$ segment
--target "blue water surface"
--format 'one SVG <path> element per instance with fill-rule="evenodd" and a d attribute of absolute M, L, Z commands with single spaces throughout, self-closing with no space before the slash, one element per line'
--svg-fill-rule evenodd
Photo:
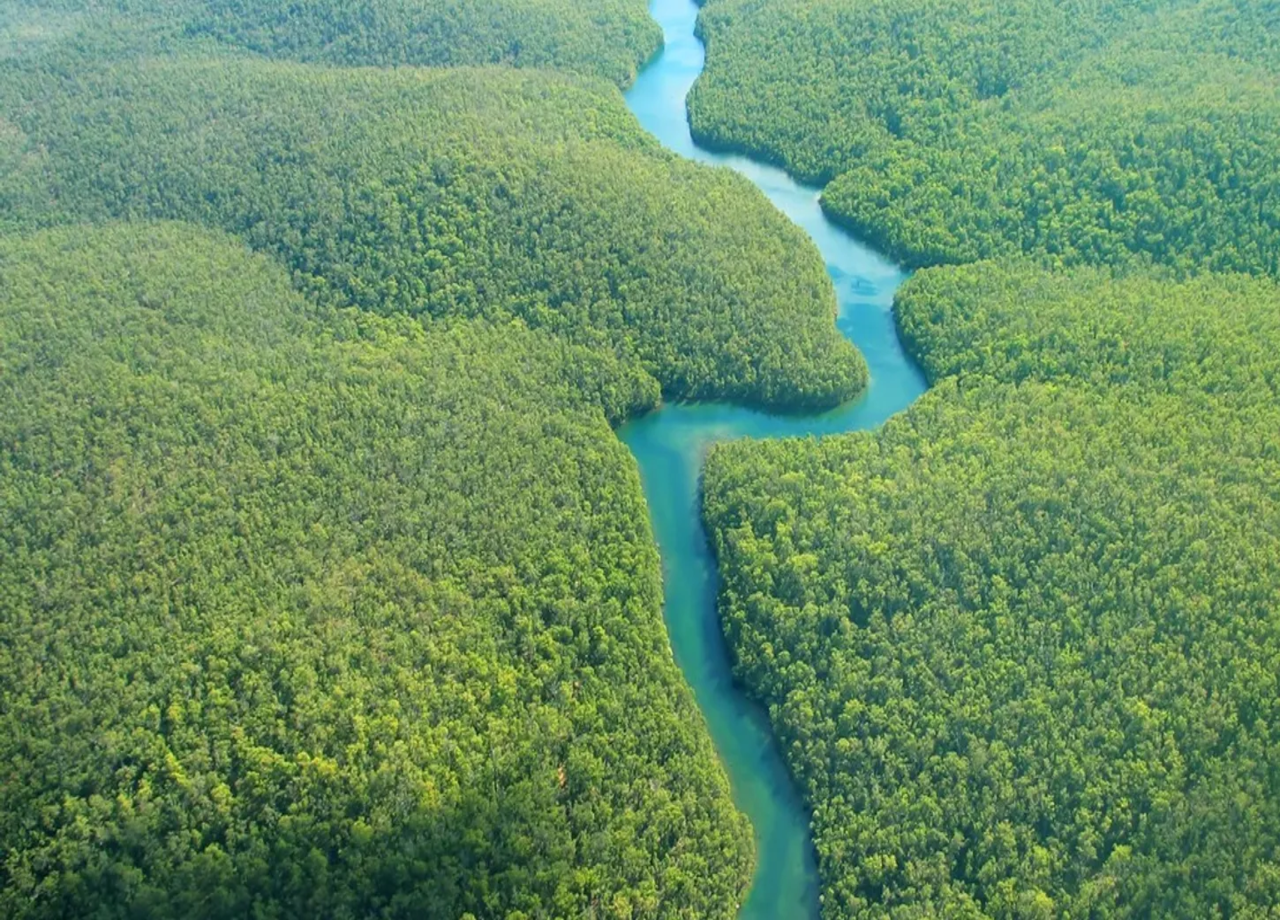
<path fill-rule="evenodd" d="M 670 150 L 698 162 L 731 168 L 749 178 L 777 208 L 808 233 L 824 258 L 837 295 L 839 330 L 862 350 L 871 372 L 871 385 L 859 399 L 831 411 L 814 416 L 783 416 L 722 404 L 671 405 L 622 427 L 620 435 L 636 457 L 663 561 L 666 622 L 676 660 L 694 692 L 730 780 L 735 804 L 749 817 L 756 835 L 758 862 L 752 888 L 739 916 L 745 920 L 786 920 L 818 917 L 818 886 L 807 811 L 792 782 L 773 739 L 765 713 L 733 683 L 727 647 L 717 617 L 717 574 L 699 513 L 699 476 L 706 450 L 712 443 L 729 439 L 819 435 L 872 428 L 912 403 L 925 389 L 924 377 L 900 347 L 891 313 L 893 295 L 906 276 L 897 266 L 828 220 L 819 206 L 819 190 L 793 181 L 784 171 L 740 156 L 713 153 L 695 145 L 688 127 L 685 98 L 704 66 L 705 50 L 694 32 L 698 10 L 693 0 L 652 0 L 650 12 L 664 30 L 665 48 L 642 72 L 625 98 L 642 125 Z"/>

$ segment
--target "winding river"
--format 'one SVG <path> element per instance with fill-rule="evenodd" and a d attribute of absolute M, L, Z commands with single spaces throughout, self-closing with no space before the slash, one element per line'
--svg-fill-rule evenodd
<path fill-rule="evenodd" d="M 788 920 L 818 916 L 818 885 L 808 815 L 775 744 L 765 713 L 734 684 L 726 645 L 717 616 L 717 574 L 699 513 L 699 479 L 702 460 L 710 444 L 732 438 L 818 435 L 872 428 L 912 402 L 926 387 L 921 373 L 900 347 L 891 315 L 892 296 L 906 276 L 900 269 L 826 219 L 818 204 L 818 190 L 795 182 L 781 170 L 740 156 L 711 153 L 694 144 L 687 122 L 685 96 L 704 67 L 704 49 L 694 32 L 698 9 L 693 0 L 652 0 L 650 11 L 665 33 L 665 49 L 643 70 L 626 96 L 628 105 L 646 129 L 671 151 L 699 162 L 732 168 L 750 179 L 786 215 L 809 234 L 823 255 L 837 294 L 839 330 L 862 350 L 871 371 L 871 385 L 859 400 L 818 416 L 784 417 L 722 404 L 671 405 L 626 425 L 619 433 L 638 463 L 664 568 L 665 616 L 675 658 L 695 694 L 727 772 L 736 805 L 750 818 L 756 838 L 758 861 L 752 888 L 740 915 L 743 920 Z"/>

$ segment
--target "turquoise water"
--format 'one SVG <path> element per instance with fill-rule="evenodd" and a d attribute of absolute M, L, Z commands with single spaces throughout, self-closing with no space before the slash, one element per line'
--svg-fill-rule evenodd
<path fill-rule="evenodd" d="M 693 33 L 698 9 L 692 0 L 652 0 L 650 11 L 665 32 L 665 48 L 636 79 L 626 101 L 641 123 L 671 151 L 700 162 L 732 168 L 752 180 L 777 207 L 811 236 L 824 258 L 837 293 L 839 330 L 861 349 L 870 367 L 871 385 L 861 399 L 824 414 L 805 417 L 784 417 L 722 404 L 673 405 L 624 426 L 619 433 L 637 459 L 664 567 L 665 617 L 676 661 L 693 689 L 731 782 L 735 804 L 751 819 L 757 841 L 758 865 L 750 895 L 739 916 L 745 920 L 788 920 L 818 916 L 817 880 L 807 810 L 797 793 L 772 738 L 766 715 L 733 684 L 727 649 L 716 613 L 717 575 L 699 512 L 699 479 L 703 456 L 711 443 L 733 438 L 819 435 L 874 427 L 915 400 L 925 387 L 923 376 L 901 349 L 891 316 L 892 297 L 906 275 L 896 266 L 827 220 L 819 206 L 817 189 L 796 183 L 780 170 L 742 157 L 708 152 L 694 145 L 687 123 L 685 96 L 704 66 L 704 49 Z"/>

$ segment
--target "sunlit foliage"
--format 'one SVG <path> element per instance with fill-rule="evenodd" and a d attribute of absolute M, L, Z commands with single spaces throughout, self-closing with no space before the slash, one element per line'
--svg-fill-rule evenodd
<path fill-rule="evenodd" d="M 325 64 L 369 66 L 415 65 L 420 66 L 494 65 L 559 69 L 604 78 L 619 85 L 629 85 L 639 68 L 661 45 L 661 31 L 649 16 L 645 0 L 598 0 L 587 5 L 555 0 L 250 0 L 11 0 L 0 9 L 0 58 L 49 56 L 79 61 L 160 53 L 250 54 Z"/>
<path fill-rule="evenodd" d="M 1026 917 L 1263 916 L 1280 906 L 1280 706 L 1280 291 L 1273 282 L 1227 277 L 1175 283 L 1089 270 L 1050 274 L 1026 265 L 979 264 L 921 271 L 899 296 L 900 324 L 936 386 L 918 404 L 878 432 L 814 441 L 742 443 L 716 449 L 708 460 L 705 511 L 722 564 L 722 611 L 743 680 L 769 705 L 775 727 L 813 806 L 827 917 Z"/>
<path fill-rule="evenodd" d="M 714 145 L 743 148 L 777 159 L 801 174 L 828 182 L 823 206 L 864 236 L 912 266 L 1026 253 L 1052 265 L 1149 260 L 1178 270 L 1280 271 L 1280 10 L 1266 0 L 1164 0 L 1154 3 L 1031 1 L 975 4 L 956 0 L 790 0 L 762 5 L 751 0 L 711 0 L 701 24 L 709 43 L 709 64 L 690 101 L 695 132 Z"/>
<path fill-rule="evenodd" d="M 741 177 L 683 162 L 662 151 L 636 124 L 613 88 L 550 74 L 500 70 L 344 70 L 259 62 L 217 60 L 135 63 L 71 73 L 14 67 L 0 92 L 13 127 L 0 131 L 0 163 L 15 163 L 12 184 L 0 177 L 0 194 L 24 201 L 39 197 L 39 176 L 48 176 L 45 200 L 10 221 L 19 224 L 84 218 L 177 218 L 230 230 L 286 264 L 299 287 L 320 300 L 390 314 L 482 316 L 500 322 L 514 316 L 564 338 L 639 359 L 672 397 L 728 397 L 773 406 L 832 405 L 855 394 L 865 384 L 865 364 L 834 328 L 834 298 L 819 255 L 802 234 Z"/>
<path fill-rule="evenodd" d="M 0 759 L 0 913 L 7 917 L 477 917 L 602 916 L 730 917 L 750 863 L 749 831 L 733 808 L 696 708 L 672 661 L 660 617 L 659 569 L 635 469 L 607 420 L 654 403 L 658 389 L 640 369 L 514 324 L 433 324 L 307 305 L 280 268 L 229 238 L 181 226 L 131 224 L 0 239 Z"/>

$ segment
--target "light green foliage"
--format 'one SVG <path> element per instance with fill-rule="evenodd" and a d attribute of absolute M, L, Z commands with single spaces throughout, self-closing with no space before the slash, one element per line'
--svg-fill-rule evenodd
<path fill-rule="evenodd" d="M 320 0 L 302 5 L 284 0 L 211 0 L 190 18 L 189 33 L 207 32 L 229 43 L 276 56 L 343 64 L 408 64 L 427 65 L 494 64 L 556 68 L 601 76 L 621 85 L 630 84 L 641 65 L 661 47 L 661 32 L 648 14 L 645 0 L 594 0 L 589 4 L 564 0 L 394 0 Z"/>
<path fill-rule="evenodd" d="M 1160 395 L 1142 403 L 1103 399 L 1091 391 L 982 383 L 960 391 L 949 380 L 881 432 L 824 441 L 745 443 L 716 449 L 708 463 L 706 507 L 722 562 L 724 616 L 742 677 L 766 700 L 785 749 L 813 805 L 826 917 L 1260 916 L 1280 905 L 1280 804 L 1273 765 L 1280 752 L 1280 523 L 1273 511 L 1280 461 L 1274 436 L 1280 416 L 1273 408 L 1236 415 L 1188 411 L 1184 401 Z"/>
<path fill-rule="evenodd" d="M 637 126 L 614 89 L 550 74 L 499 70 L 339 70 L 259 62 L 137 62 L 67 74 L 14 67 L 0 93 L 25 146 L 2 157 L 43 157 L 54 203 L 31 210 L 29 224 L 76 217 L 177 218 L 228 229 L 287 264 L 299 286 L 325 302 L 358 306 L 381 313 L 481 316 L 500 322 L 515 316 L 567 339 L 639 359 L 670 396 L 732 398 L 773 406 L 828 406 L 854 395 L 866 382 L 863 359 L 834 329 L 834 302 L 820 258 L 804 236 L 739 176 L 682 162 L 661 151 Z"/>
<path fill-rule="evenodd" d="M 308 306 L 278 267 L 228 238 L 176 225 L 130 225 L 0 239 L 0 774 L 0 913 L 8 917 L 539 917 L 729 917 L 749 866 L 749 831 L 734 809 L 693 702 L 671 659 L 659 615 L 659 570 L 635 469 L 605 418 L 653 403 L 657 388 L 639 369 L 512 324 L 435 324 Z"/>
<path fill-rule="evenodd" d="M 918 272 L 899 295 L 900 325 L 936 386 L 918 403 L 879 432 L 813 441 L 742 443 L 716 449 L 707 463 L 705 510 L 722 564 L 722 614 L 743 680 L 764 700 L 813 808 L 827 917 L 1261 917 L 1280 908 L 1280 786 L 1273 766 L 1280 753 L 1280 554 L 1280 291 L 1272 281 L 1212 276 L 1181 284 L 1087 269 L 1051 274 L 1029 266 L 986 263 Z"/>
<path fill-rule="evenodd" d="M 43 152 L 33 145 L 22 130 L 17 125 L 0 115 L 0 232 L 18 227 L 30 221 L 31 215 L 49 211 L 52 207 L 52 193 L 48 187 L 44 170 L 45 160 Z"/>
<path fill-rule="evenodd" d="M 1051 264 L 1149 261 L 1190 270 L 1280 271 L 1280 11 L 1267 0 L 1164 0 L 1155 4 L 1042 0 L 975 4 L 946 0 L 788 0 L 764 5 L 750 0 L 712 0 L 701 23 L 709 44 L 709 69 L 691 96 L 694 131 L 710 143 L 763 153 L 803 175 L 828 182 L 823 205 L 862 235 L 912 266 L 1027 253 Z"/>
<path fill-rule="evenodd" d="M 11 0 L 0 13 L 0 56 L 45 57 L 64 62 L 200 49 L 205 53 L 255 53 L 270 57 L 340 65 L 498 65 L 557 69 L 601 77 L 623 86 L 632 82 L 639 67 L 661 47 L 661 31 L 648 15 L 645 0 L 597 0 L 587 5 L 558 0 L 179 0 Z"/>
<path fill-rule="evenodd" d="M 40 52 L 76 30 L 81 23 L 81 14 L 75 11 L 64 11 L 57 9 L 51 4 L 43 4 L 39 7 L 26 3 L 12 2 L 0 7 L 0 60 L 32 55 Z"/>
<path fill-rule="evenodd" d="M 813 809 L 826 917 L 1268 917 L 1280 908 L 1280 472 L 1280 292 L 1271 280 L 1205 271 L 1280 273 L 1280 13 L 1261 0 L 961 3 L 944 0 L 712 0 L 703 17 L 710 66 L 691 103 L 695 132 L 712 143 L 763 153 L 826 185 L 823 204 L 838 218 L 909 264 L 971 263 L 917 272 L 897 297 L 898 328 L 935 389 L 881 431 L 814 442 L 742 443 L 715 449 L 708 462 L 704 512 L 723 566 L 722 613 L 743 681 L 764 700 Z"/>
<path fill-rule="evenodd" d="M 1274 281 L 1243 276 L 1207 276 L 1181 283 L 1091 269 L 1049 273 L 1024 264 L 981 263 L 919 272 L 899 293 L 896 306 L 899 327 L 907 347 L 919 357 L 929 378 L 981 375 L 1011 382 L 1035 380 L 1119 388 L 1132 399 L 1146 392 L 1208 394 L 1231 405 L 1263 404 L 1280 399 L 1280 362 L 1275 351 L 1280 339 L 1280 288 Z"/>

